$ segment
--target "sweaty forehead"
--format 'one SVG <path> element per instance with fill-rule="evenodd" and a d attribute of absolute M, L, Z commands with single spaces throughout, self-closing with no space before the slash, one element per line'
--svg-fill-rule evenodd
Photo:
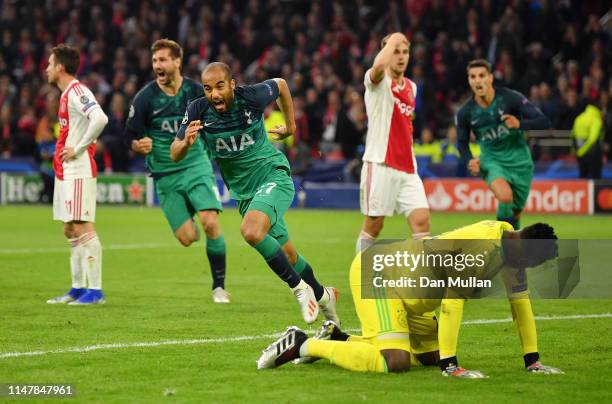
<path fill-rule="evenodd" d="M 202 73 L 202 81 L 204 84 L 213 85 L 220 81 L 227 81 L 228 79 L 226 72 L 221 68 L 215 67 L 207 69 Z"/>

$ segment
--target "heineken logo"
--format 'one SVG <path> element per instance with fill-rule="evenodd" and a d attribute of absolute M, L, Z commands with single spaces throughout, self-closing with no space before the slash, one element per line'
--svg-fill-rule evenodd
<path fill-rule="evenodd" d="M 145 176 L 117 175 L 110 175 L 97 177 L 96 194 L 96 201 L 100 204 L 136 204 L 143 205 L 146 203 L 147 189 Z M 11 204 L 22 204 L 39 203 L 47 201 L 44 195 L 45 186 L 40 176 L 36 175 L 0 174 L 4 176 L 2 194 L 4 202 Z"/>

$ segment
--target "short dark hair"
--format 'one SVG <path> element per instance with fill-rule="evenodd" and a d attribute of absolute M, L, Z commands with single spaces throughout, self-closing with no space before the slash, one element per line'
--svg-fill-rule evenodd
<path fill-rule="evenodd" d="M 558 254 L 557 236 L 550 225 L 543 223 L 536 223 L 532 225 L 527 226 L 520 231 L 520 238 L 524 241 L 523 245 L 526 256 L 533 260 L 540 263 L 550 259 L 556 258 Z M 530 242 L 530 240 L 545 240 L 548 242 Z"/>
<path fill-rule="evenodd" d="M 470 61 L 467 66 L 467 69 L 468 73 L 471 68 L 482 67 L 484 67 L 487 71 L 488 73 L 492 73 L 492 67 L 490 63 L 487 60 L 483 59 L 477 59 Z"/>
<path fill-rule="evenodd" d="M 203 74 L 209 70 L 217 68 L 223 70 L 226 75 L 228 80 L 232 80 L 232 72 L 229 66 L 226 64 L 222 62 L 212 62 L 207 65 L 202 73 Z"/>
<path fill-rule="evenodd" d="M 152 44 L 151 48 L 151 52 L 154 53 L 162 49 L 169 49 L 170 53 L 173 58 L 180 58 L 182 64 L 183 54 L 183 50 L 181 46 L 176 42 L 167 38 L 163 38 L 156 41 Z"/>
<path fill-rule="evenodd" d="M 553 228 L 549 225 L 544 223 L 537 223 L 524 227 L 521 231 L 521 238 L 526 239 L 557 239 L 556 235 Z"/>
<path fill-rule="evenodd" d="M 63 65 L 65 70 L 67 74 L 74 76 L 78 70 L 80 63 L 80 53 L 78 49 L 74 47 L 64 44 L 60 44 L 52 48 L 51 53 L 55 59 L 55 63 Z"/>

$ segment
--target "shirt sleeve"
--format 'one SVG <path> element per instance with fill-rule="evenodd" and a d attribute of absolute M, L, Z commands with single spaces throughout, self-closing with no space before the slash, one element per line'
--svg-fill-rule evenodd
<path fill-rule="evenodd" d="M 471 127 L 468 115 L 465 108 L 461 108 L 458 112 L 455 118 L 455 122 L 457 129 L 457 134 L 458 148 L 461 158 L 462 162 L 466 163 L 473 158 L 472 154 L 469 147 Z"/>
<path fill-rule="evenodd" d="M 177 139 L 182 140 L 185 138 L 185 132 L 187 127 L 191 121 L 198 119 L 199 114 L 198 101 L 191 101 L 188 105 L 184 116 L 179 129 L 176 136 Z"/>
<path fill-rule="evenodd" d="M 276 100 L 279 96 L 279 89 L 275 80 L 271 79 L 254 85 L 243 86 L 243 96 L 246 101 L 263 111 L 267 105 Z"/>
<path fill-rule="evenodd" d="M 88 146 L 95 142 L 101 133 L 108 122 L 108 118 L 101 108 L 92 108 L 88 115 L 89 122 L 88 126 L 86 130 L 83 134 L 74 148 L 77 155 L 79 155 L 87 150 Z"/>
<path fill-rule="evenodd" d="M 377 88 L 381 83 L 387 79 L 386 73 L 383 77 L 379 82 L 374 82 L 371 80 L 371 76 L 370 74 L 372 69 L 371 68 L 366 71 L 364 78 L 364 83 L 365 87 L 371 89 L 369 90 L 373 90 Z M 414 85 L 414 93 L 416 97 L 416 85 Z M 411 84 L 415 84 L 413 83 L 411 82 Z"/>
<path fill-rule="evenodd" d="M 101 108 L 96 99 L 93 93 L 86 87 L 82 85 L 77 84 L 80 94 L 74 89 L 70 91 L 69 97 L 69 101 L 74 109 L 81 116 L 89 118 L 89 114 L 95 109 Z"/>
<path fill-rule="evenodd" d="M 596 119 L 592 119 L 589 126 L 589 131 L 588 136 L 584 142 L 580 146 L 576 152 L 577 157 L 583 157 L 599 139 L 603 129 L 603 121 L 598 118 Z"/>
<path fill-rule="evenodd" d="M 524 130 L 542 130 L 550 128 L 551 124 L 550 120 L 547 116 L 543 114 L 541 110 L 533 105 L 524 95 L 516 91 L 510 90 L 513 107 L 514 108 L 519 111 L 520 128 Z"/>
<path fill-rule="evenodd" d="M 413 94 L 416 99 L 417 95 L 417 89 L 418 89 L 417 85 L 413 81 L 408 79 L 408 81 L 411 86 L 413 93 Z"/>
<path fill-rule="evenodd" d="M 202 96 L 204 96 L 204 90 L 202 85 L 196 82 L 194 82 L 192 91 L 190 95 L 190 99 L 188 101 L 190 102 Z"/>
<path fill-rule="evenodd" d="M 148 134 L 147 122 L 148 112 L 148 104 L 142 101 L 142 97 L 137 94 L 130 106 L 125 128 L 125 133 L 126 141 L 131 145 L 132 140 L 139 139 Z"/>

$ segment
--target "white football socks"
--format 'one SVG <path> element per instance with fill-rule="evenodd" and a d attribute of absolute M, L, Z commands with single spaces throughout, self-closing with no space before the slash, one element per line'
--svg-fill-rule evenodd
<path fill-rule="evenodd" d="M 92 231 L 84 234 L 79 237 L 79 244 L 83 250 L 81 258 L 81 263 L 87 274 L 88 286 L 89 289 L 93 289 L 102 290 L 102 249 L 101 244 L 96 232 Z"/>
<path fill-rule="evenodd" d="M 431 232 L 422 232 L 418 233 L 414 233 L 412 234 L 412 238 L 415 240 L 423 239 L 424 238 L 429 237 L 430 233 Z"/>
<path fill-rule="evenodd" d="M 81 259 L 83 250 L 79 242 L 79 238 L 69 238 L 68 241 L 70 245 L 70 264 L 72 283 L 72 288 L 86 288 L 86 275 L 82 265 Z"/>
<path fill-rule="evenodd" d="M 358 254 L 363 251 L 365 250 L 374 244 L 376 240 L 377 239 L 368 233 L 362 230 L 359 235 L 356 244 L 356 254 Z"/>

